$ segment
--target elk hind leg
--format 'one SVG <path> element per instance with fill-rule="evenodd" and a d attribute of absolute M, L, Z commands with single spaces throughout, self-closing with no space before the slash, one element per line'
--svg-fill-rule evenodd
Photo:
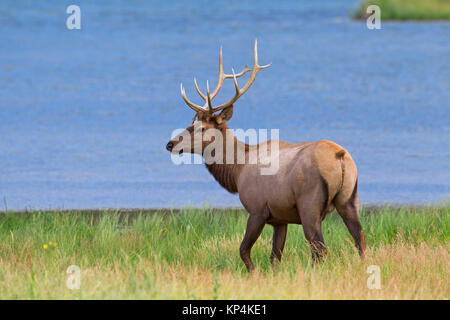
<path fill-rule="evenodd" d="M 302 196 L 297 202 L 298 213 L 300 217 L 306 239 L 311 247 L 313 262 L 320 262 L 326 254 L 326 247 L 325 245 L 321 227 L 323 215 L 325 214 L 328 207 L 328 198 L 329 194 L 328 190 L 328 186 L 325 180 L 321 177 L 320 183 L 315 185 L 310 191 Z"/>
<path fill-rule="evenodd" d="M 311 249 L 312 256 L 313 262 L 321 262 L 325 256 L 327 251 L 322 233 L 321 227 L 321 223 L 320 219 L 312 221 L 308 221 L 303 222 L 304 220 L 302 218 L 302 223 L 305 237 L 308 242 Z"/>
<path fill-rule="evenodd" d="M 359 217 L 359 201 L 357 187 L 357 179 L 354 185 L 353 190 L 349 198 L 345 200 L 338 196 L 334 202 L 336 209 L 343 220 L 355 242 L 355 245 L 362 259 L 365 255 L 366 247 L 365 234 L 362 228 Z"/>

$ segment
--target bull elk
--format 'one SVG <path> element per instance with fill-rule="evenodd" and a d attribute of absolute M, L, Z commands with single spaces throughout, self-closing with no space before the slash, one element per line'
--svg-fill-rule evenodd
<path fill-rule="evenodd" d="M 251 249 L 266 224 L 273 225 L 273 244 L 270 260 L 272 264 L 281 259 L 286 237 L 288 224 L 302 224 L 305 236 L 311 248 L 313 261 L 320 261 L 326 252 L 326 248 L 322 234 L 321 225 L 326 215 L 336 208 L 354 240 L 359 253 L 363 258 L 366 250 L 365 237 L 359 218 L 359 201 L 357 187 L 357 168 L 349 153 L 342 147 L 333 142 L 325 140 L 310 142 L 291 143 L 277 140 L 271 140 L 255 145 L 249 145 L 237 139 L 226 124 L 233 114 L 233 105 L 252 85 L 259 71 L 271 65 L 258 65 L 257 43 L 255 39 L 253 65 L 251 69 L 246 67 L 239 73 L 225 74 L 223 68 L 222 48 L 220 47 L 218 84 L 210 94 L 208 83 L 206 94 L 200 90 L 194 78 L 195 88 L 205 103 L 202 107 L 188 100 L 182 84 L 181 95 L 186 104 L 196 112 L 193 122 L 182 133 L 169 141 L 166 147 L 173 155 L 183 152 L 199 154 L 205 158 L 206 167 L 221 186 L 231 193 L 238 193 L 241 202 L 249 214 L 245 235 L 240 247 L 240 255 L 250 273 L 254 268 L 251 258 Z M 233 145 L 232 151 L 241 150 L 247 159 L 261 149 L 275 150 L 274 144 L 277 144 L 279 166 L 277 172 L 271 175 L 260 174 L 261 163 L 239 163 L 235 162 L 237 151 L 232 157 L 226 156 L 230 149 L 224 146 Z M 226 103 L 213 107 L 211 102 L 221 89 L 225 79 L 234 79 L 235 96 Z M 209 162 L 204 153 L 208 145 L 215 147 L 224 161 Z M 209 143 L 204 137 L 209 129 L 215 129 L 222 133 L 222 141 L 215 140 Z M 249 79 L 243 87 L 239 88 L 237 79 L 250 71 Z M 193 139 L 200 139 L 202 147 L 195 149 L 192 145 Z"/>

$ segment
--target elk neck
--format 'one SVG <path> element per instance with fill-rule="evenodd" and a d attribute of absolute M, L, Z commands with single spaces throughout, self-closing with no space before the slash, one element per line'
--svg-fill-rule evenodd
<path fill-rule="evenodd" d="M 228 191 L 233 194 L 238 192 L 237 186 L 237 182 L 242 169 L 246 165 L 237 162 L 239 152 L 244 155 L 247 160 L 249 151 L 251 148 L 250 146 L 236 139 L 236 138 L 226 125 L 222 130 L 223 141 L 222 146 L 221 161 L 208 162 L 205 156 L 205 164 L 208 170 L 219 184 Z M 233 150 L 234 155 L 227 155 L 227 148 L 229 151 Z"/>

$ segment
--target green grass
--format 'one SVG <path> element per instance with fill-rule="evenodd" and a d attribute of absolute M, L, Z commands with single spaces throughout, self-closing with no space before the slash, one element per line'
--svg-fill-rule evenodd
<path fill-rule="evenodd" d="M 349 234 L 339 216 L 334 212 L 324 221 L 323 230 L 329 253 L 322 265 L 314 266 L 300 226 L 290 225 L 282 263 L 274 271 L 269 262 L 272 228 L 267 226 L 251 253 L 258 272 L 248 276 L 237 252 L 246 226 L 247 213 L 240 210 L 184 209 L 177 213 L 117 212 L 113 211 L 95 212 L 48 212 L 6 213 L 0 214 L 0 298 L 46 299 L 85 298 L 217 298 L 221 299 L 236 298 L 431 298 L 448 299 L 448 262 L 450 205 L 442 207 L 396 208 L 381 208 L 362 212 L 362 223 L 367 235 L 368 258 L 362 263 L 355 250 Z M 367 289 L 365 267 L 370 264 L 380 265 L 383 271 L 382 278 L 387 290 L 377 291 Z M 82 290 L 69 290 L 65 284 L 67 279 L 66 268 L 74 264 L 82 269 Z M 57 247 L 43 248 L 50 242 L 57 242 Z"/>
<path fill-rule="evenodd" d="M 366 9 L 369 5 L 378 5 L 381 10 L 381 20 L 450 20 L 450 0 L 364 0 L 363 2 L 356 10 L 353 14 L 353 18 L 359 19 L 363 19 L 367 16 Z"/>

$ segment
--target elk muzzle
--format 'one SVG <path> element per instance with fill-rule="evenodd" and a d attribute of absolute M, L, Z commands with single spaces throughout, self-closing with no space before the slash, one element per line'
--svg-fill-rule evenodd
<path fill-rule="evenodd" d="M 177 141 L 172 140 L 167 143 L 166 148 L 169 152 L 173 153 L 174 149 L 178 143 Z M 180 149 L 179 151 L 178 149 L 178 153 L 176 149 L 175 152 L 176 153 L 180 155 L 182 154 L 184 150 L 182 149 Z"/>
<path fill-rule="evenodd" d="M 174 146 L 174 143 L 171 141 L 169 141 L 166 146 L 166 149 L 170 152 L 171 152 Z"/>

